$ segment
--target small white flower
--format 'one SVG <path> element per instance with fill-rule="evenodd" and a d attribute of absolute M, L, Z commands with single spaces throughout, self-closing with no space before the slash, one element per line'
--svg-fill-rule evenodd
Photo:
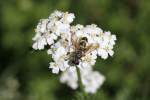
<path fill-rule="evenodd" d="M 71 31 L 74 33 L 79 30 L 83 29 L 85 27 L 83 25 L 79 24 L 76 25 L 71 27 Z"/>
<path fill-rule="evenodd" d="M 45 48 L 44 47 L 47 43 L 45 38 L 40 38 L 36 40 L 36 41 L 32 46 L 33 49 L 37 50 L 37 49 L 41 50 Z"/>
<path fill-rule="evenodd" d="M 102 32 L 103 34 L 103 30 L 98 27 L 96 26 L 98 25 L 92 24 L 90 25 L 88 25 L 83 29 L 84 33 L 89 35 L 90 39 L 89 38 L 89 43 L 96 43 L 100 40 L 99 39 L 98 37 L 99 37 Z"/>
<path fill-rule="evenodd" d="M 60 21 L 57 21 L 55 24 L 54 28 L 53 26 L 53 32 L 59 35 L 62 33 L 67 33 L 69 31 L 70 25 L 69 24 L 65 24 Z"/>
<path fill-rule="evenodd" d="M 108 57 L 108 55 L 113 56 L 114 52 L 113 49 L 112 51 L 114 44 L 115 46 L 116 36 L 115 35 L 111 35 L 111 33 L 109 32 L 105 32 L 102 34 L 101 35 L 99 42 L 99 49 L 96 51 L 98 51 L 98 55 L 102 57 L 100 58 L 107 59 Z"/>
<path fill-rule="evenodd" d="M 52 69 L 52 73 L 58 74 L 59 72 L 59 67 L 55 64 L 57 63 L 51 62 L 49 68 Z"/>
<path fill-rule="evenodd" d="M 62 18 L 63 22 L 68 23 L 72 23 L 75 17 L 73 13 L 70 13 L 66 12 L 65 14 L 64 12 L 63 19 Z"/>
<path fill-rule="evenodd" d="M 76 71 L 76 67 L 71 67 L 67 69 L 67 70 L 63 72 L 60 78 L 60 81 L 61 83 L 65 83 L 73 89 L 76 89 L 78 86 L 78 79 Z"/>
<path fill-rule="evenodd" d="M 86 68 L 82 68 L 80 69 L 81 73 L 82 82 L 85 88 L 85 91 L 89 93 L 95 93 L 100 87 L 103 83 L 105 79 L 105 77 L 98 72 L 94 71 L 92 71 L 91 67 L 90 69 Z M 65 83 L 73 89 L 75 89 L 79 86 L 77 85 L 78 83 L 78 79 L 76 69 L 76 67 L 72 67 L 68 69 L 64 72 L 63 73 L 60 78 L 60 81 L 63 83 Z"/>
<path fill-rule="evenodd" d="M 42 33 L 40 34 L 45 33 L 49 30 L 47 30 L 47 25 L 49 22 L 49 20 L 47 19 L 41 19 L 38 25 L 37 24 L 37 29 L 35 31 L 38 33 Z"/>
<path fill-rule="evenodd" d="M 63 14 L 63 12 L 56 10 L 55 9 L 54 14 L 53 12 L 50 16 L 50 18 L 53 17 L 60 17 L 61 18 Z"/>
<path fill-rule="evenodd" d="M 49 21 L 48 19 L 44 19 L 40 20 L 40 21 L 36 29 L 34 30 L 36 30 L 36 34 L 33 38 L 33 41 L 35 41 L 32 47 L 33 47 L 33 49 L 37 50 L 38 49 L 40 50 L 45 48 L 43 47 L 48 44 L 49 45 L 51 45 L 54 41 L 55 39 L 56 41 L 57 37 L 55 34 L 51 33 L 50 33 L 49 29 L 47 25 L 48 25 Z"/>
<path fill-rule="evenodd" d="M 98 72 L 94 71 L 89 72 L 88 74 L 84 75 L 82 79 L 83 79 L 83 83 L 85 87 L 85 91 L 89 93 L 95 93 L 98 89 L 99 88 L 100 88 L 103 83 L 105 79 L 105 77 Z"/>
<path fill-rule="evenodd" d="M 98 55 L 102 57 L 103 59 L 107 59 L 108 57 L 108 52 L 107 51 L 103 49 L 99 49 L 98 51 Z"/>

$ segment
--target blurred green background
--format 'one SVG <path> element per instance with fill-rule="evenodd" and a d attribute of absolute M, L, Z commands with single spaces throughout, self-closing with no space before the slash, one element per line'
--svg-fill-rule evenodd
<path fill-rule="evenodd" d="M 77 100 L 75 99 L 82 100 L 150 100 L 150 0 L 0 0 L 0 100 Z M 31 52 L 29 48 L 31 47 L 33 42 L 32 38 L 35 34 L 34 30 L 40 18 L 46 18 L 56 9 L 75 13 L 76 18 L 74 24 L 80 23 L 84 25 L 94 23 L 96 24 L 104 30 L 109 30 L 113 33 L 117 35 L 117 41 L 114 49 L 115 55 L 106 60 L 98 59 L 94 70 L 99 70 L 102 74 L 106 76 L 106 80 L 103 86 L 99 90 L 96 94 L 92 95 L 88 95 L 86 98 L 72 90 L 65 85 L 59 82 L 59 75 L 53 75 L 48 68 L 51 59 L 45 51 Z"/>

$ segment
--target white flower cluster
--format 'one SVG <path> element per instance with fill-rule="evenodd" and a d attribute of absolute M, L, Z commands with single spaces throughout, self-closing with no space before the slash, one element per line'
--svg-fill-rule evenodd
<path fill-rule="evenodd" d="M 50 15 L 48 19 L 42 19 L 37 26 L 36 30 L 36 34 L 33 38 L 34 43 L 33 44 L 33 49 L 37 50 L 41 50 L 45 48 L 45 46 L 49 46 L 47 53 L 52 56 L 53 62 L 50 62 L 50 64 L 49 68 L 52 69 L 52 73 L 58 74 L 61 70 L 62 74 L 60 80 L 63 83 L 65 83 L 73 89 L 76 89 L 78 86 L 78 80 L 76 68 L 80 68 L 81 78 L 82 82 L 85 88 L 85 91 L 89 93 L 95 93 L 100 86 L 101 86 L 105 79 L 105 77 L 98 72 L 97 71 L 93 71 L 93 67 L 95 64 L 97 57 L 98 56 L 99 56 L 103 59 L 107 59 L 109 55 L 113 56 L 114 53 L 113 48 L 114 44 L 115 46 L 116 36 L 111 34 L 109 31 L 105 32 L 94 24 L 85 26 L 79 24 L 74 26 L 69 25 L 73 22 L 73 21 L 75 17 L 73 13 L 64 12 L 58 11 L 56 11 Z"/>

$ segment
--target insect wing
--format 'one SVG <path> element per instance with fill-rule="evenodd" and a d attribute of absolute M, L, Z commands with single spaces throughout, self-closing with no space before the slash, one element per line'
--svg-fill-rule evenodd
<path fill-rule="evenodd" d="M 95 50 L 99 47 L 99 44 L 89 44 L 86 48 L 85 54 L 89 54 L 91 52 Z"/>

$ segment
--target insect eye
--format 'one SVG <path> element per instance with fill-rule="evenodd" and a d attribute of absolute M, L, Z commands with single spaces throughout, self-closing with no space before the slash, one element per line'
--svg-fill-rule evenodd
<path fill-rule="evenodd" d="M 88 41 L 87 37 L 82 37 L 82 40 L 85 40 L 87 42 Z"/>
<path fill-rule="evenodd" d="M 84 41 L 82 41 L 78 44 L 83 45 L 84 43 Z"/>
<path fill-rule="evenodd" d="M 84 41 L 83 41 L 79 43 L 81 47 L 82 46 L 85 47 L 86 46 L 86 42 Z"/>
<path fill-rule="evenodd" d="M 71 54 L 69 53 L 71 52 L 67 52 L 67 55 Z"/>

